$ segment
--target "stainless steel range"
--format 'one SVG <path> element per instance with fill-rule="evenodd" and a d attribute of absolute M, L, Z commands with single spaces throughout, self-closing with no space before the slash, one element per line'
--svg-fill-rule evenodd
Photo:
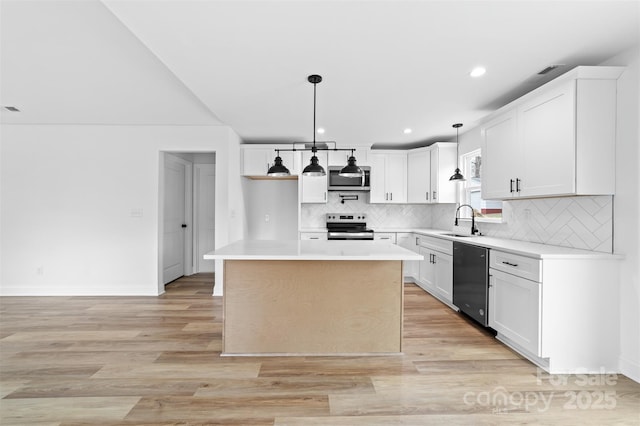
<path fill-rule="evenodd" d="M 328 231 L 328 240 L 374 240 L 374 231 L 370 229 L 367 229 L 366 216 L 364 213 L 328 213 L 326 216 L 326 224 Z"/>

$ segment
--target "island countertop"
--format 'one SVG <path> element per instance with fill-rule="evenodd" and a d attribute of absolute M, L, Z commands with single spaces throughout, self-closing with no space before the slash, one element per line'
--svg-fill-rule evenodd
<path fill-rule="evenodd" d="M 335 240 L 240 240 L 204 255 L 204 259 L 231 260 L 424 260 L 423 256 L 388 242 L 372 241 Z"/>

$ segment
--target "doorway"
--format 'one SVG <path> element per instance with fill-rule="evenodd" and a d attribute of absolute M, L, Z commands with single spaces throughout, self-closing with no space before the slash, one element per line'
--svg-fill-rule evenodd
<path fill-rule="evenodd" d="M 177 152 L 160 152 L 159 215 L 158 292 L 163 294 L 165 285 L 181 277 L 203 272 L 214 272 L 214 262 L 205 260 L 201 256 L 214 249 L 215 241 L 215 153 Z"/>

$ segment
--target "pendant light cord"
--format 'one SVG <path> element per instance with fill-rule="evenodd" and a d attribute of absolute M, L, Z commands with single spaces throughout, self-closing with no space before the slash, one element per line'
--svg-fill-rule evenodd
<path fill-rule="evenodd" d="M 456 168 L 459 169 L 459 127 L 456 127 L 456 133 L 457 131 L 456 138 Z"/>
<path fill-rule="evenodd" d="M 316 87 L 317 83 L 313 82 L 314 88 L 314 98 L 313 119 L 313 146 L 315 150 L 316 142 Z M 314 154 L 315 156 L 315 152 L 314 150 Z"/>

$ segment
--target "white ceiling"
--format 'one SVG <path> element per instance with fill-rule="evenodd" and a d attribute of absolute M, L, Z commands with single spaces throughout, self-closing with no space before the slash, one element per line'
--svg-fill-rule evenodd
<path fill-rule="evenodd" d="M 325 80 L 318 85 L 317 123 L 327 131 L 317 140 L 334 140 L 343 146 L 364 144 L 421 145 L 454 137 L 453 122 L 464 122 L 463 132 L 488 113 L 576 65 L 596 65 L 622 51 L 639 45 L 640 1 L 626 1 L 257 1 L 173 0 L 35 1 L 1 0 L 1 103 L 20 107 L 21 113 L 2 112 L 2 123 L 155 124 L 180 125 L 230 125 L 245 141 L 262 142 L 310 141 L 313 137 L 313 88 L 306 77 L 317 72 Z M 488 74 L 475 80 L 467 74 L 476 65 L 485 65 Z M 566 64 L 546 77 L 537 76 L 537 72 L 551 64 Z M 411 135 L 402 133 L 406 127 L 413 129 Z"/>

